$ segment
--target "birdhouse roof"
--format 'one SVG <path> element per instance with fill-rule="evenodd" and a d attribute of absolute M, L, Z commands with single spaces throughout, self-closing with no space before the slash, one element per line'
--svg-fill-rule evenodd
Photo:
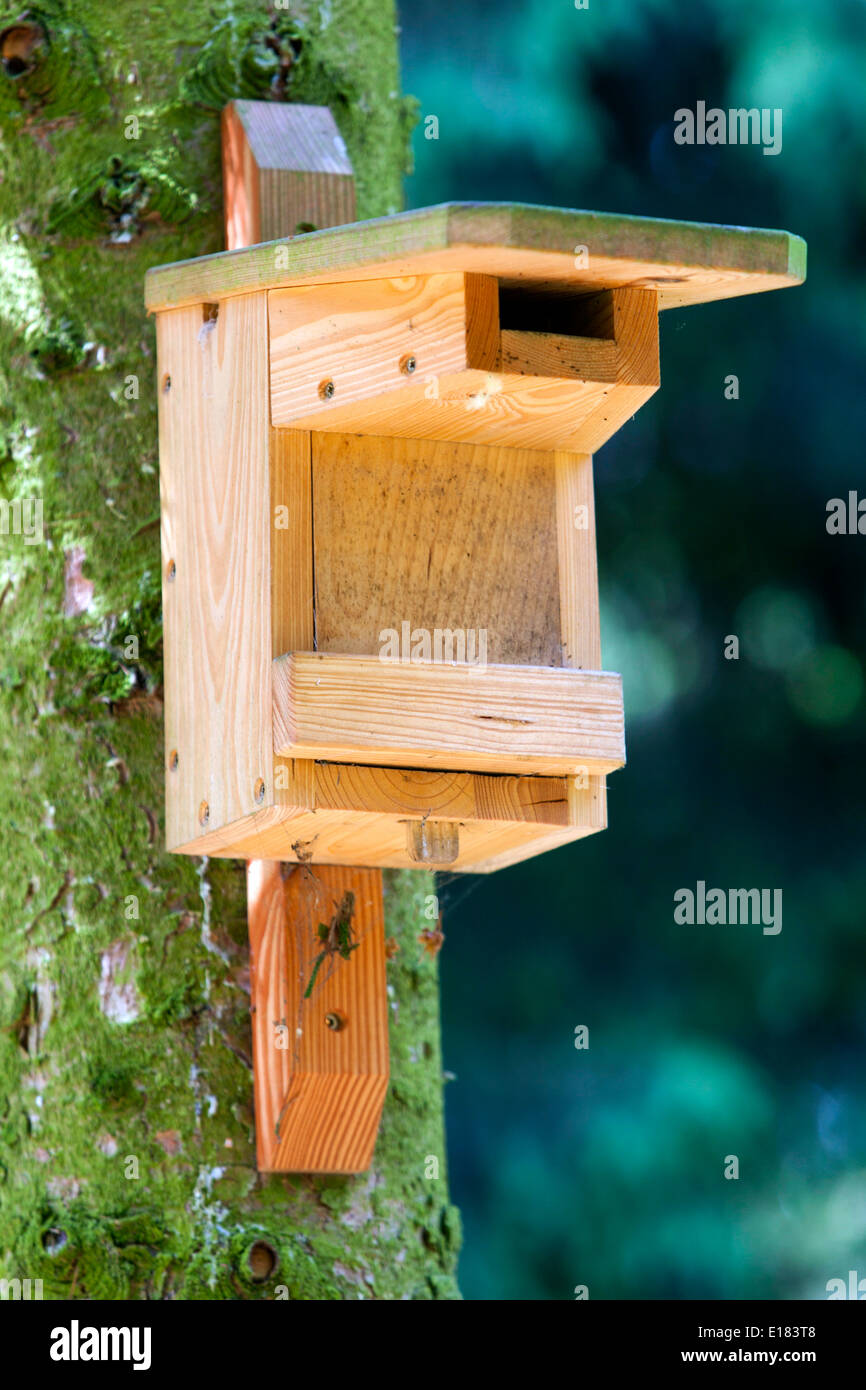
<path fill-rule="evenodd" d="M 783 231 L 689 222 L 507 203 L 448 203 L 153 268 L 146 275 L 145 300 L 150 312 L 271 288 L 421 275 L 446 271 L 473 272 L 495 276 L 508 287 L 578 293 L 628 286 L 657 287 L 661 310 L 800 284 L 806 275 L 806 245 L 802 238 Z"/>

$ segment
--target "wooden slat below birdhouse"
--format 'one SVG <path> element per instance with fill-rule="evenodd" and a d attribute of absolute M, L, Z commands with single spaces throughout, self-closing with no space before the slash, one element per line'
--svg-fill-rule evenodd
<path fill-rule="evenodd" d="M 259 1170 L 346 1173 L 362 1171 L 370 1166 L 389 1077 L 388 1025 L 381 879 L 378 871 L 319 868 L 315 874 L 301 866 L 258 860 L 248 866 L 248 888 L 257 1156 Z"/>

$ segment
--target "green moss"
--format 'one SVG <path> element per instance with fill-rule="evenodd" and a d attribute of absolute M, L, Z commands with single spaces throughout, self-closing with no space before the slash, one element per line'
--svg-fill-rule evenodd
<path fill-rule="evenodd" d="M 295 90 L 311 62 L 310 53 L 315 54 L 315 35 L 294 16 L 284 13 L 269 15 L 262 12 L 224 18 L 216 25 L 192 67 L 181 81 L 181 98 L 218 112 L 231 99 L 285 99 L 291 94 L 296 100 Z"/>
<path fill-rule="evenodd" d="M 36 114 L 45 119 L 54 119 L 80 109 L 108 108 L 107 92 L 99 88 L 100 78 L 96 47 L 91 36 L 75 17 L 73 7 L 56 0 L 44 0 L 41 4 L 0 14 L 0 29 L 22 22 L 33 30 L 33 41 L 26 56 L 18 56 L 11 71 L 7 68 L 0 77 L 0 113 L 12 122 L 21 121 Z"/>
<path fill-rule="evenodd" d="M 113 241 L 124 242 L 141 230 L 145 219 L 157 218 L 167 223 L 182 223 L 195 211 L 198 200 L 196 194 L 173 177 L 165 162 L 165 155 L 158 151 L 134 160 L 127 154 L 113 153 L 105 162 L 83 174 L 78 185 L 69 193 L 57 198 L 49 207 L 47 231 L 75 237 L 107 231 Z"/>

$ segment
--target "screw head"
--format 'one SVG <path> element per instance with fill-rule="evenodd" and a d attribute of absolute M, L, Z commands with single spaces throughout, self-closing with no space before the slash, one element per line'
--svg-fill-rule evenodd
<path fill-rule="evenodd" d="M 176 577 L 176 564 L 173 559 L 168 562 L 166 574 L 168 582 L 173 582 Z"/>
<path fill-rule="evenodd" d="M 335 386 L 333 381 L 329 379 L 321 383 L 319 387 L 319 394 L 322 399 L 328 400 L 334 397 L 335 391 Z"/>
<path fill-rule="evenodd" d="M 417 363 L 415 356 L 413 354 L 409 354 L 402 359 L 400 363 L 400 369 L 404 374 L 411 375 L 416 371 Z"/>
<path fill-rule="evenodd" d="M 255 784 L 254 791 L 254 799 L 257 804 L 262 804 L 265 798 L 265 784 L 263 778 L 258 778 Z"/>
<path fill-rule="evenodd" d="M 325 1020 L 326 1027 L 333 1031 L 340 1031 L 343 1026 L 343 1021 L 340 1015 L 335 1012 L 330 1012 L 325 1015 Z"/>
<path fill-rule="evenodd" d="M 204 800 L 200 803 L 199 812 L 199 821 L 200 825 L 205 826 L 208 824 L 210 815 L 209 804 Z"/>
<path fill-rule="evenodd" d="M 169 770 L 173 772 L 177 771 L 179 763 L 179 757 L 177 749 L 173 749 L 169 754 L 168 761 Z"/>

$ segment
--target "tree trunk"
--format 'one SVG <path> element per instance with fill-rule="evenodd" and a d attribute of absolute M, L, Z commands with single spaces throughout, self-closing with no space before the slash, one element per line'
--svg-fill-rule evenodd
<path fill-rule="evenodd" d="M 154 331 L 142 308 L 145 269 L 222 247 L 219 111 L 234 96 L 330 105 L 356 168 L 360 218 L 398 210 L 413 105 L 399 97 L 393 0 L 333 0 L 271 8 L 250 0 L 190 0 L 182 6 L 117 5 L 113 0 L 44 1 L 28 10 L 0 10 L 0 625 L 0 815 L 7 853 L 0 901 L 0 1273 L 41 1281 L 46 1299 L 454 1298 L 458 1220 L 447 1199 L 442 1118 L 437 976 L 431 876 L 421 873 L 386 874 L 393 1076 L 373 1168 L 360 1178 L 260 1177 L 255 1167 L 244 868 L 242 862 L 195 860 L 163 853 L 159 513 Z"/>

